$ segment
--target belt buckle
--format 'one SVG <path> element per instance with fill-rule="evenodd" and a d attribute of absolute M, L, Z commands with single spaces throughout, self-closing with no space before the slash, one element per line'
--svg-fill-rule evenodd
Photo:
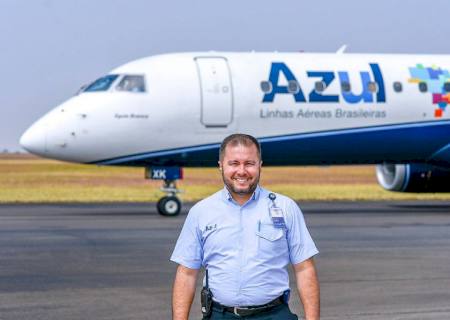
<path fill-rule="evenodd" d="M 233 313 L 237 316 L 241 317 L 242 315 L 238 313 L 240 312 L 237 310 L 247 310 L 250 308 L 235 307 L 233 307 Z"/>

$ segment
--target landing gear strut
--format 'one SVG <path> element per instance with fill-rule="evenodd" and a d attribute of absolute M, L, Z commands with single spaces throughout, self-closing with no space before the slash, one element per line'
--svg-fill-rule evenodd
<path fill-rule="evenodd" d="M 179 214 L 181 209 L 181 200 L 175 195 L 181 191 L 176 187 L 176 180 L 164 180 L 164 186 L 160 189 L 168 195 L 160 199 L 157 203 L 157 207 L 158 213 L 164 216 L 175 216 Z"/>
<path fill-rule="evenodd" d="M 163 180 L 163 185 L 161 189 L 167 195 L 158 200 L 157 205 L 157 209 L 158 213 L 164 216 L 175 216 L 179 214 L 181 210 L 182 204 L 180 200 L 176 195 L 181 192 L 176 186 L 176 180 L 183 179 L 183 173 L 182 168 L 178 167 L 154 167 L 150 168 L 146 168 L 146 178 L 156 180 Z"/>

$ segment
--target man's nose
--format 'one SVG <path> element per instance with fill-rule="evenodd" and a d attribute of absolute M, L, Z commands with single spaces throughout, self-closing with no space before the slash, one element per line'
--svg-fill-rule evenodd
<path fill-rule="evenodd" d="M 239 165 L 237 169 L 237 173 L 240 174 L 244 174 L 246 173 L 245 166 L 243 165 Z"/>

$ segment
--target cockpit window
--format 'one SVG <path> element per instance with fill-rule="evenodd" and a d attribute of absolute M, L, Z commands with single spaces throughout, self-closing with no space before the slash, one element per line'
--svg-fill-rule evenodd
<path fill-rule="evenodd" d="M 110 87 L 113 82 L 117 79 L 119 75 L 111 74 L 98 79 L 89 85 L 84 89 L 84 92 L 86 92 L 107 91 Z"/>
<path fill-rule="evenodd" d="M 145 92 L 145 83 L 144 76 L 138 75 L 124 75 L 120 82 L 119 83 L 116 87 L 116 90 L 120 91 L 139 92 Z"/>

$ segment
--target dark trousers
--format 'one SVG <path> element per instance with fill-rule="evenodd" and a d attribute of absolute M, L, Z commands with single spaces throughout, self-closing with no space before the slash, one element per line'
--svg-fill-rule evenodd
<path fill-rule="evenodd" d="M 236 319 L 241 319 L 276 320 L 296 320 L 299 318 L 290 311 L 288 305 L 282 304 L 266 312 L 264 312 L 254 315 L 245 317 L 241 317 L 237 316 L 232 313 L 228 312 L 224 312 L 213 309 L 212 314 L 210 318 L 203 318 L 204 320 L 209 319 L 207 320 Z"/>

